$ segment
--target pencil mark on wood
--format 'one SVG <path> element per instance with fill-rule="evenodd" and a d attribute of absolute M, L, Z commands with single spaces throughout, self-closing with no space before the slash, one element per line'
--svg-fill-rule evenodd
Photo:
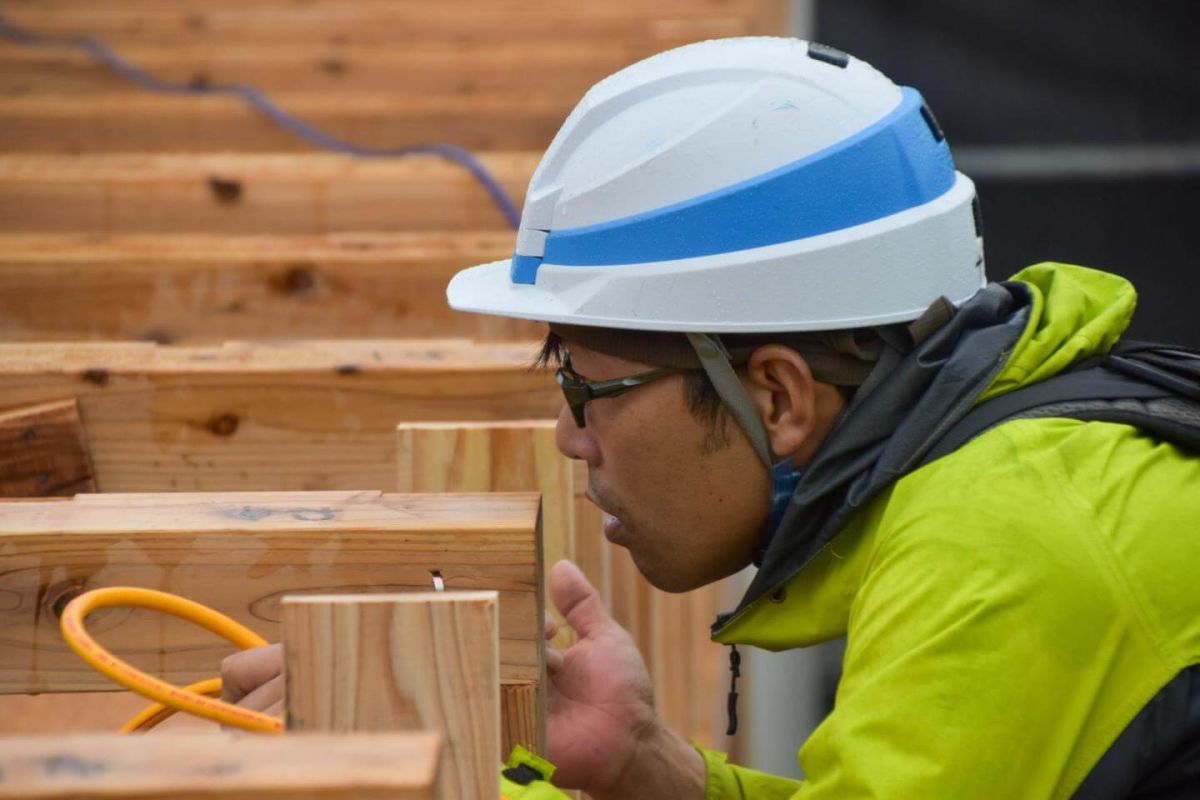
<path fill-rule="evenodd" d="M 334 520 L 337 516 L 338 510 L 329 507 L 315 508 L 291 508 L 275 509 L 263 507 L 244 506 L 239 509 L 221 513 L 231 518 L 256 522 L 273 516 L 288 515 L 295 521 L 308 522 L 318 522 Z"/>
<path fill-rule="evenodd" d="M 89 777 L 108 771 L 108 765 L 100 761 L 86 759 L 69 754 L 65 753 L 41 758 L 36 761 L 47 775 L 53 777 L 63 776 L 78 777 Z"/>

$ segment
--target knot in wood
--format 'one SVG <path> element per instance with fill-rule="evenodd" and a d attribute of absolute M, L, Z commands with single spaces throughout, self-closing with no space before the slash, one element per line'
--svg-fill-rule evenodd
<path fill-rule="evenodd" d="M 208 181 L 211 192 L 219 204 L 232 205 L 240 201 L 243 191 L 243 186 L 240 181 L 212 176 Z"/>
<path fill-rule="evenodd" d="M 216 436 L 227 437 L 234 435 L 238 429 L 240 422 L 239 418 L 235 414 L 229 413 L 223 413 L 212 417 L 206 424 L 206 428 Z"/>

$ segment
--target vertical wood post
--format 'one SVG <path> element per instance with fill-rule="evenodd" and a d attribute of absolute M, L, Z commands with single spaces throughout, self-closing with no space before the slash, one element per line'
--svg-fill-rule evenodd
<path fill-rule="evenodd" d="M 498 773 L 501 762 L 499 724 L 499 649 L 497 629 L 497 594 L 491 591 L 466 592 L 286 597 L 282 604 L 288 730 L 330 732 L 434 730 L 443 734 L 445 743 L 439 777 L 440 797 L 467 800 L 498 797 Z"/>
<path fill-rule="evenodd" d="M 575 561 L 597 587 L 607 585 L 602 554 L 597 556 L 599 528 L 581 531 L 577 523 L 577 495 L 586 490 L 586 471 L 582 490 L 577 485 L 577 475 L 573 463 L 558 451 L 555 441 L 555 423 L 552 419 L 507 422 L 405 423 L 398 426 L 398 487 L 399 492 L 491 492 L 536 491 L 542 494 L 543 563 L 548 567 L 564 557 Z M 570 643 L 565 628 L 555 644 L 562 647 Z M 587 521 L 598 521 L 598 517 L 590 516 Z"/>

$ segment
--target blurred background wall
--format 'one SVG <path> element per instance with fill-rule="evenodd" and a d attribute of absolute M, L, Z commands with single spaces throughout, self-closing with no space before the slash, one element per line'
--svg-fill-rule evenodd
<path fill-rule="evenodd" d="M 1200 345 L 1200 269 L 1197 264 L 1195 223 L 1200 197 L 1200 6 L 1191 0 L 1039 2 L 1035 0 L 912 0 L 900 3 L 883 0 L 817 0 L 813 20 L 815 38 L 868 61 L 900 83 L 918 87 L 933 108 L 950 141 L 960 170 L 976 180 L 983 210 L 988 274 L 998 280 L 1037 260 L 1057 260 L 1099 267 L 1128 277 L 1136 284 L 1142 301 L 1131 330 L 1134 335 Z"/>

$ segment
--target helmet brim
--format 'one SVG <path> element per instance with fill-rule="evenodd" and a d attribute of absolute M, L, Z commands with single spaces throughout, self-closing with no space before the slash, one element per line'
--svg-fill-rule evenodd
<path fill-rule="evenodd" d="M 560 317 L 552 312 L 558 301 L 553 294 L 532 284 L 513 284 L 511 278 L 512 259 L 504 259 L 465 269 L 454 276 L 447 287 L 446 293 L 448 304 L 455 310 L 472 313 L 479 313 L 543 321 L 559 321 Z M 560 319 L 567 319 L 570 315 L 562 314 Z"/>

